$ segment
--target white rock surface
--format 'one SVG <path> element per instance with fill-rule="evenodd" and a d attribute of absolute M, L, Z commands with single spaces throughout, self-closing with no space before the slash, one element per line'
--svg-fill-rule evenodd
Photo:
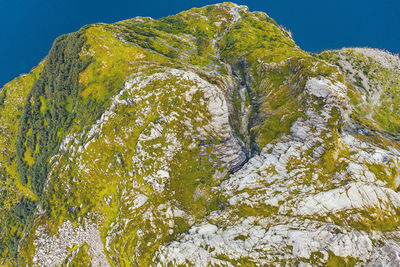
<path fill-rule="evenodd" d="M 33 260 L 35 266 L 60 266 L 67 258 L 71 252 L 70 250 L 74 248 L 78 248 L 86 243 L 89 247 L 89 252 L 92 259 L 92 266 L 99 266 L 103 267 L 110 266 L 104 252 L 104 248 L 100 236 L 100 232 L 94 224 L 87 223 L 83 226 L 81 225 L 76 227 L 69 221 L 65 221 L 58 229 L 58 234 L 51 236 L 47 234 L 45 229 L 40 225 L 36 231 L 36 236 L 37 238 L 33 244 L 36 246 L 35 253 Z"/>

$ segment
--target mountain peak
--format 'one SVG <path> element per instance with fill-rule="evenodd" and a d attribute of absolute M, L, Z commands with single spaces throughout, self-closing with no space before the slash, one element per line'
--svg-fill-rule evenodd
<path fill-rule="evenodd" d="M 295 44 L 290 33 L 263 12 L 249 12 L 247 7 L 228 2 L 187 10 L 161 19 L 139 17 L 110 24 L 101 23 L 86 26 L 77 32 L 57 37 L 48 56 L 30 73 L 7 83 L 0 92 L 0 209 L 0 264 L 52 266 L 67 265 L 101 266 L 234 265 L 398 265 L 400 227 L 400 146 L 398 142 L 400 130 L 400 73 L 398 56 L 370 48 L 348 48 L 313 54 L 305 52 Z"/>

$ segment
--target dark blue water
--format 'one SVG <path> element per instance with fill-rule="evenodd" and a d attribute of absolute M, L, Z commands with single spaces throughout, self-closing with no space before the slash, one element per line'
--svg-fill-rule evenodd
<path fill-rule="evenodd" d="M 129 1 L 121 0 L 34 0 L 0 0 L 0 86 L 22 73 L 26 73 L 40 61 L 48 52 L 54 39 L 59 35 L 77 30 L 84 25 L 97 22 L 113 22 L 137 16 L 150 16 L 154 18 L 158 18 L 197 6 L 197 7 L 221 1 L 153 0 L 142 1 L 133 0 Z M 237 3 L 249 6 L 250 10 L 256 10 L 266 12 L 278 22 L 291 30 L 298 45 L 306 50 L 316 52 L 326 49 L 339 48 L 346 46 L 365 46 L 381 48 L 396 53 L 400 53 L 400 1 L 396 0 L 302 0 L 238 0 Z"/>

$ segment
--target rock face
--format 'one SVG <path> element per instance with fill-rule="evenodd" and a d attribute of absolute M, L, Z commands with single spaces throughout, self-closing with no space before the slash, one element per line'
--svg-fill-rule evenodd
<path fill-rule="evenodd" d="M 30 73 L 6 84 L 0 92 L 0 205 L 0 264 L 46 266 L 156 266 L 179 265 L 210 266 L 264 265 L 283 266 L 400 266 L 400 159 L 399 133 L 400 129 L 400 58 L 387 52 L 366 48 L 351 48 L 311 55 L 297 47 L 290 34 L 264 13 L 248 11 L 247 7 L 224 3 L 194 9 L 161 19 L 136 18 L 112 24 L 98 24 L 86 26 L 76 33 L 58 38 L 47 58 Z"/>

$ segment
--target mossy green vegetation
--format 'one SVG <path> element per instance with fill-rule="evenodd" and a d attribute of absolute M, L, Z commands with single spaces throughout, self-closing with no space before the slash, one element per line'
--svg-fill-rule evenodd
<path fill-rule="evenodd" d="M 305 57 L 292 57 L 288 61 L 277 64 L 272 64 L 268 67 L 264 66 L 263 69 L 257 69 L 257 75 L 253 75 L 252 88 L 258 88 L 251 93 L 258 101 L 253 104 L 255 107 L 252 116 L 252 133 L 255 137 L 257 144 L 261 148 L 275 139 L 289 133 L 292 125 L 298 118 L 305 117 L 305 111 L 308 107 L 308 103 L 313 101 L 304 96 L 304 87 L 308 79 L 315 77 L 322 77 L 330 79 L 336 79 L 340 81 L 343 79 L 338 72 L 337 68 L 329 65 L 322 61 L 307 56 Z M 331 119 L 332 123 L 336 122 L 337 111 Z M 321 107 L 324 103 L 320 103 Z"/>
<path fill-rule="evenodd" d="M 377 63 L 354 51 L 326 52 L 316 56 L 303 51 L 296 45 L 288 33 L 266 14 L 228 3 L 185 11 L 162 19 L 136 18 L 112 24 L 89 25 L 77 32 L 59 37 L 55 42 L 47 58 L 29 74 L 18 78 L 5 86 L 0 92 L 0 119 L 2 135 L 0 139 L 0 208 L 5 212 L 0 214 L 0 265 L 33 265 L 33 255 L 38 248 L 35 233 L 41 225 L 51 237 L 67 221 L 78 227 L 89 217 L 100 232 L 105 254 L 112 266 L 147 266 L 154 263 L 160 246 L 175 240 L 193 225 L 218 212 L 228 212 L 232 222 L 244 218 L 272 218 L 289 215 L 281 206 L 298 194 L 310 194 L 310 190 L 329 190 L 343 185 L 351 180 L 346 173 L 351 156 L 355 153 L 339 137 L 349 121 L 357 127 L 369 129 L 372 133 L 359 138 L 360 133 L 353 133 L 358 139 L 384 147 L 399 147 L 391 138 L 400 130 L 397 115 L 397 73 L 379 67 Z M 219 186 L 235 171 L 228 169 L 223 153 L 232 144 L 221 134 L 229 129 L 246 157 L 245 162 L 268 145 L 272 146 L 267 154 L 273 153 L 273 145 L 288 139 L 294 123 L 309 120 L 312 116 L 327 119 L 320 125 L 311 125 L 310 131 L 320 131 L 316 142 L 288 159 L 285 170 L 279 170 L 272 165 L 257 171 L 261 187 L 245 188 L 236 193 L 256 197 L 283 177 L 274 177 L 286 171 L 290 176 L 289 198 L 276 201 L 275 206 L 261 202 L 256 205 L 241 203 L 229 206 L 228 195 L 222 193 Z M 337 212 L 325 218 L 307 218 L 316 222 L 327 222 L 364 231 L 389 231 L 398 229 L 398 214 L 385 209 Z M 337 97 L 338 103 L 312 95 L 305 87 L 311 77 L 345 84 L 348 99 L 354 108 L 348 122 L 339 106 L 348 100 Z M 369 171 L 393 190 L 397 189 L 398 167 L 394 161 L 387 164 L 366 164 Z M 64 264 L 90 265 L 92 248 L 86 243 L 68 249 L 69 255 Z M 329 252 L 328 266 L 352 266 L 358 259 L 338 257 Z M 233 260 L 224 254 L 215 257 L 239 266 L 255 266 L 251 256 Z M 376 80 L 383 92 L 379 97 L 365 83 L 365 76 L 369 81 Z M 299 259 L 317 264 L 325 263 L 321 252 L 314 252 L 309 259 Z M 350 74 L 340 62 L 343 58 L 352 63 L 360 73 Z M 209 103 L 227 106 L 226 114 L 214 114 Z M 281 259 L 281 263 L 294 264 L 296 259 Z M 239 235 L 236 240 L 245 242 L 247 235 Z M 287 246 L 284 250 L 291 251 L 294 247 Z M 229 123 L 220 125 L 225 118 Z"/>
<path fill-rule="evenodd" d="M 228 62 L 233 63 L 240 57 L 246 58 L 250 65 L 255 66 L 257 61 L 261 60 L 264 62 L 279 62 L 285 59 L 295 56 L 304 56 L 307 54 L 297 47 L 292 39 L 284 34 L 283 30 L 275 23 L 270 23 L 274 21 L 265 14 L 259 13 L 251 13 L 243 11 L 239 11 L 241 18 L 222 38 L 220 48 L 222 58 Z"/>
<path fill-rule="evenodd" d="M 0 119 L 1 131 L 0 146 L 1 150 L 0 157 L 0 210 L 0 264 L 11 265 L 16 265 L 15 259 L 18 253 L 18 243 L 23 234 L 27 222 L 26 217 L 34 212 L 35 206 L 33 201 L 37 200 L 36 195 L 31 191 L 29 186 L 26 186 L 20 183 L 17 167 L 16 154 L 16 150 L 14 145 L 17 132 L 18 120 L 21 115 L 27 94 L 34 83 L 41 75 L 44 64 L 44 60 L 28 74 L 20 76 L 4 86 L 1 90 L 3 96 L 2 103 L 0 107 Z"/>
<path fill-rule="evenodd" d="M 211 186 L 219 182 L 212 178 L 213 172 L 220 169 L 214 165 L 218 164 L 217 151 L 212 147 L 220 145 L 218 133 L 210 133 L 206 135 L 209 140 L 196 141 L 189 135 L 188 120 L 195 134 L 212 121 L 204 94 L 201 90 L 193 91 L 190 100 L 186 95 L 197 83 L 182 77 L 164 74 L 167 69 L 155 73 L 153 67 L 146 70 L 146 74 L 154 76 L 145 87 L 140 87 L 141 80 L 120 96 L 130 104 L 119 105 L 112 113 L 112 120 L 106 120 L 101 126 L 101 131 L 93 137 L 85 136 L 77 142 L 73 142 L 67 146 L 87 144 L 81 155 L 79 160 L 71 160 L 75 157 L 70 152 L 66 152 L 57 159 L 57 166 L 69 165 L 67 169 L 54 168 L 51 177 L 56 177 L 48 186 L 46 193 L 46 200 L 43 207 L 47 212 L 48 228 L 52 233 L 56 233 L 58 227 L 66 220 L 74 221 L 91 213 L 95 213 L 105 219 L 101 223 L 102 237 L 106 238 L 110 231 L 116 231 L 112 226 L 122 218 L 129 218 L 133 222 L 126 226 L 121 225 L 125 236 L 112 241 L 112 246 L 124 256 L 115 262 L 122 264 L 148 264 L 159 245 L 187 230 L 190 225 L 185 218 L 174 219 L 174 227 L 170 229 L 163 213 L 157 212 L 156 208 L 174 199 L 174 205 L 195 218 L 200 218 L 217 207 L 215 198 L 210 191 Z M 125 198 L 133 201 L 136 195 L 146 195 L 147 203 L 131 214 L 131 205 L 120 200 Z M 160 137 L 147 140 L 145 137 L 158 127 L 162 128 Z M 143 222 L 143 218 L 137 215 L 147 212 L 155 212 L 156 221 L 148 219 Z M 169 166 L 168 178 L 157 174 L 158 167 Z M 173 157 L 165 157 L 168 146 L 178 146 Z M 163 193 L 159 192 L 152 184 L 150 177 L 156 179 L 155 183 L 164 186 Z M 149 107 L 146 101 L 136 102 L 137 96 L 157 104 L 153 107 Z M 140 189 L 132 187 L 132 184 L 140 184 Z M 71 177 L 79 177 L 72 184 Z M 136 156 L 141 161 L 131 162 Z M 177 118 L 168 118 L 171 112 Z M 141 255 L 136 259 L 131 259 L 135 255 Z M 136 232 L 143 232 L 139 237 Z M 126 196 L 127 191 L 133 195 Z M 111 198 L 108 203 L 104 200 Z"/>
<path fill-rule="evenodd" d="M 378 179 L 386 182 L 388 186 L 394 190 L 397 190 L 396 185 L 396 177 L 398 177 L 398 173 L 397 166 L 393 166 L 393 161 L 387 166 L 388 165 L 373 163 L 375 164 L 371 164 L 367 163 L 366 164 L 368 168 L 376 177 Z M 388 167 L 392 165 L 392 168 Z"/>
<path fill-rule="evenodd" d="M 365 119 L 375 127 L 381 130 L 397 134 L 400 130 L 399 104 L 400 81 L 399 79 L 400 71 L 381 64 L 375 59 L 360 52 L 354 49 L 345 49 L 336 51 L 328 51 L 320 54 L 319 57 L 338 66 L 344 73 L 348 82 L 351 84 L 348 94 L 353 103 L 356 107 L 354 111 L 360 119 Z M 350 64 L 351 68 L 346 63 Z"/>
<path fill-rule="evenodd" d="M 71 251 L 73 251 L 77 250 L 77 252 L 72 258 L 71 256 L 67 258 L 62 266 L 90 266 L 92 257 L 90 254 L 89 250 L 89 246 L 85 243 L 85 244 L 78 248 L 72 248 Z"/>
<path fill-rule="evenodd" d="M 326 266 L 331 267 L 353 267 L 356 265 L 357 261 L 357 259 L 352 257 L 344 257 L 336 256 L 333 252 L 329 251 L 329 255 L 328 259 L 326 263 Z"/>
<path fill-rule="evenodd" d="M 67 113 L 65 109 L 66 101 L 67 97 L 77 97 L 79 90 L 79 82 L 78 77 L 80 72 L 86 67 L 87 63 L 80 60 L 79 55 L 82 46 L 85 40 L 80 37 L 80 32 L 59 37 L 55 42 L 50 52 L 41 76 L 34 84 L 28 95 L 20 121 L 16 141 L 18 168 L 20 175 L 20 179 L 23 184 L 31 184 L 32 191 L 40 197 L 47 174 L 47 162 L 49 158 L 58 148 L 63 136 L 56 135 L 61 131 L 67 132 L 76 114 Z"/>
<path fill-rule="evenodd" d="M 0 93 L 0 106 L 3 106 L 7 96 L 7 90 L 3 88 L 2 89 Z"/>

